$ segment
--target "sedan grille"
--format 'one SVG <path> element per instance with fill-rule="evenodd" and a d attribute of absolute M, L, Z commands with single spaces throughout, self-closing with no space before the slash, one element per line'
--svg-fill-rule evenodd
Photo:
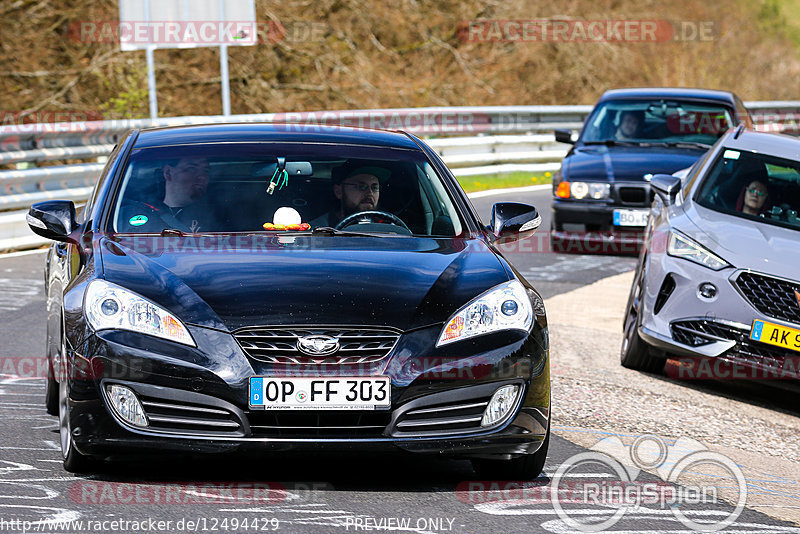
<path fill-rule="evenodd" d="M 447 404 L 411 410 L 404 413 L 395 425 L 396 429 L 394 435 L 399 436 L 406 434 L 422 435 L 427 434 L 437 434 L 458 433 L 469 431 L 481 430 L 481 419 L 491 397 L 482 399 L 475 399 L 465 400 L 458 403 Z"/>
<path fill-rule="evenodd" d="M 316 437 L 333 438 L 360 437 L 381 437 L 391 418 L 391 411 L 381 411 L 364 412 L 356 411 L 318 411 L 305 410 L 301 411 L 252 411 L 247 413 L 253 437 L 273 437 L 306 438 Z"/>
<path fill-rule="evenodd" d="M 727 324 L 705 320 L 684 320 L 671 323 L 671 331 L 675 340 L 690 346 L 699 346 L 709 344 L 715 341 L 735 340 L 736 344 L 719 358 L 741 362 L 760 367 L 780 367 L 784 362 L 785 358 L 794 357 L 797 353 L 778 347 L 768 345 L 749 339 L 749 329 L 736 327 Z"/>
<path fill-rule="evenodd" d="M 230 411 L 218 407 L 204 406 L 172 400 L 165 401 L 161 399 L 146 397 L 140 397 L 149 424 L 146 430 L 186 434 L 244 436 L 244 431 L 238 417 Z"/>
<path fill-rule="evenodd" d="M 253 359 L 267 363 L 297 365 L 309 364 L 319 365 L 365 364 L 377 362 L 386 357 L 394 347 L 400 335 L 398 331 L 382 328 L 358 327 L 261 327 L 241 329 L 233 334 L 244 351 Z M 332 354 L 324 356 L 312 356 L 305 354 L 298 349 L 298 340 L 307 336 L 325 336 L 338 339 L 339 349 Z"/>
<path fill-rule="evenodd" d="M 741 272 L 735 280 L 736 286 L 752 306 L 765 315 L 777 319 L 791 322 L 800 325 L 800 282 L 789 281 L 762 274 L 749 272 Z"/>

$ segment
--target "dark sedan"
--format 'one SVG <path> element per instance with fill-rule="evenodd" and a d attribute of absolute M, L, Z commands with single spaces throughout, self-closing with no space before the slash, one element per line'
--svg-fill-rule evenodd
<path fill-rule="evenodd" d="M 102 459 L 134 451 L 263 452 L 318 448 L 398 449 L 472 459 L 479 474 L 491 477 L 535 477 L 543 468 L 549 441 L 550 401 L 548 330 L 542 298 L 500 253 L 498 244 L 532 235 L 541 220 L 534 207 L 513 203 L 495 204 L 490 226 L 483 226 L 462 189 L 438 156 L 420 140 L 406 133 L 346 128 L 251 124 L 199 126 L 131 131 L 115 147 L 86 207 L 78 215 L 71 201 L 51 201 L 33 205 L 27 218 L 32 231 L 56 241 L 49 251 L 46 275 L 48 321 L 47 352 L 52 371 L 47 390 L 47 411 L 59 417 L 65 469 L 73 471 L 98 469 Z"/>
<path fill-rule="evenodd" d="M 610 90 L 603 95 L 588 118 L 577 141 L 573 140 L 571 132 L 564 130 L 555 131 L 557 141 L 575 145 L 568 153 L 553 181 L 553 195 L 551 241 L 553 252 L 589 252 L 638 253 L 653 197 L 649 181 L 654 174 L 671 174 L 690 167 L 732 126 L 742 123 L 753 126 L 750 117 L 741 100 L 734 93 L 697 89 L 647 88 Z"/>

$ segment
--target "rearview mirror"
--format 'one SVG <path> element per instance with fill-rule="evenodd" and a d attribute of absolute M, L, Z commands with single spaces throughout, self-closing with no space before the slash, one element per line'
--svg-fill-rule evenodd
<path fill-rule="evenodd" d="M 493 204 L 491 218 L 491 230 L 494 235 L 496 243 L 504 243 L 529 237 L 537 230 L 541 223 L 541 218 L 535 207 L 526 204 L 505 202 Z"/>
<path fill-rule="evenodd" d="M 555 133 L 555 140 L 558 142 L 568 144 L 575 144 L 575 140 L 573 140 L 572 135 L 572 131 L 567 129 L 556 129 L 554 133 Z"/>
<path fill-rule="evenodd" d="M 661 174 L 652 175 L 650 182 L 651 186 L 667 206 L 674 203 L 682 184 L 681 179 L 673 175 Z"/>
<path fill-rule="evenodd" d="M 71 201 L 61 200 L 54 200 L 36 203 L 32 205 L 26 217 L 26 221 L 33 232 L 45 238 L 62 242 L 72 241 L 69 236 L 77 228 L 75 204 Z"/>

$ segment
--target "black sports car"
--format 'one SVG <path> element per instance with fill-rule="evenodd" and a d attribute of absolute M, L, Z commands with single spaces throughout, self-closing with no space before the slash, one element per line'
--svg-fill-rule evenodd
<path fill-rule="evenodd" d="M 47 258 L 48 356 L 52 370 L 47 389 L 47 411 L 59 415 L 64 466 L 69 471 L 98 469 L 102 459 L 138 450 L 217 452 L 240 450 L 269 451 L 318 447 L 400 449 L 470 458 L 482 476 L 534 477 L 541 471 L 548 449 L 550 412 L 548 327 L 541 297 L 502 256 L 496 244 L 531 236 L 541 221 L 534 207 L 513 203 L 495 204 L 490 226 L 484 226 L 448 168 L 422 141 L 406 133 L 347 128 L 242 124 L 198 126 L 131 131 L 117 144 L 85 208 L 78 216 L 72 201 L 50 201 L 34 205 L 27 216 L 31 230 L 54 241 Z"/>

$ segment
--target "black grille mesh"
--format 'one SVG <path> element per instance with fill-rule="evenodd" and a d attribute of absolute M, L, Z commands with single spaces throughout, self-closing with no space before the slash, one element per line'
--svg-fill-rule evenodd
<path fill-rule="evenodd" d="M 756 273 L 742 272 L 735 281 L 736 285 L 748 301 L 759 311 L 769 317 L 800 324 L 800 303 L 797 295 L 800 291 L 800 282 L 791 282 Z"/>

